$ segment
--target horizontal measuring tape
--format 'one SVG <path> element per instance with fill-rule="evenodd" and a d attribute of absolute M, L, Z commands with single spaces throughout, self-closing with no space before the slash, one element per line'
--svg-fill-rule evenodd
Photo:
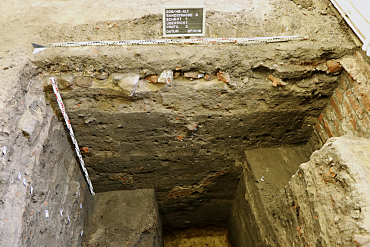
<path fill-rule="evenodd" d="M 135 40 L 113 41 L 94 41 L 72 42 L 50 43 L 46 45 L 40 45 L 32 43 L 34 49 L 33 54 L 35 54 L 49 48 L 60 47 L 70 47 L 93 46 L 119 46 L 142 45 L 149 45 L 172 44 L 194 44 L 227 43 L 249 44 L 254 43 L 264 43 L 279 42 L 299 40 L 304 40 L 308 39 L 308 36 L 302 36 L 299 35 L 295 36 L 287 36 L 265 37 L 243 38 L 211 38 L 189 39 L 167 39 L 145 40 Z"/>

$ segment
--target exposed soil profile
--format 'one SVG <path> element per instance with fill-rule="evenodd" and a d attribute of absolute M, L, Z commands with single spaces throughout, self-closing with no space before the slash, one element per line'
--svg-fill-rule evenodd
<path fill-rule="evenodd" d="M 100 246 L 161 247 L 212 246 L 216 247 L 275 246 L 365 246 L 369 241 L 368 207 L 369 203 L 369 148 L 370 118 L 369 60 L 359 48 L 360 44 L 344 23 L 338 21 L 335 11 L 327 0 L 184 1 L 96 1 L 44 0 L 29 4 L 17 0 L 0 4 L 0 19 L 3 29 L 0 35 L 0 79 L 0 148 L 0 242 L 2 246 Z M 307 35 L 308 39 L 285 42 L 250 44 L 174 44 L 51 48 L 33 55 L 30 43 L 45 44 L 55 42 L 106 40 L 162 39 L 162 5 L 195 4 L 207 5 L 206 38 L 242 38 L 297 35 Z M 96 194 L 91 196 L 82 174 L 50 84 L 50 77 L 55 77 L 78 142 Z"/>

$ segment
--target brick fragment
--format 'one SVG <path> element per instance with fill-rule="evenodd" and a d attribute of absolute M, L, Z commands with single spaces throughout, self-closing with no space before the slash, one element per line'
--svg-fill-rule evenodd
<path fill-rule="evenodd" d="M 286 83 L 283 82 L 277 78 L 272 75 L 271 74 L 268 78 L 271 82 L 272 80 L 272 84 L 274 87 L 281 86 L 286 86 Z"/>
<path fill-rule="evenodd" d="M 219 81 L 224 81 L 222 82 L 228 83 L 230 82 L 230 78 L 229 74 L 222 71 L 221 71 L 217 73 L 217 77 Z"/>
<path fill-rule="evenodd" d="M 326 63 L 329 69 L 330 73 L 336 73 L 341 71 L 342 69 L 342 68 L 339 62 L 331 60 L 329 61 L 326 62 Z"/>
<path fill-rule="evenodd" d="M 321 113 L 318 118 L 318 119 L 322 124 L 323 122 L 324 115 Z"/>
<path fill-rule="evenodd" d="M 205 74 L 204 79 L 206 80 L 210 80 L 208 81 L 212 80 L 212 75 L 206 74 Z"/>
<path fill-rule="evenodd" d="M 148 76 L 144 79 L 152 83 L 157 83 L 158 82 L 158 78 L 157 75 L 152 75 Z"/>

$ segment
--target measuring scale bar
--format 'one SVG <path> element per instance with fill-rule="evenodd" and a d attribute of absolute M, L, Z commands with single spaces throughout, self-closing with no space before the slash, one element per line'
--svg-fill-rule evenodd
<path fill-rule="evenodd" d="M 296 35 L 298 36 L 286 36 L 266 37 L 244 38 L 218 38 L 184 39 L 167 39 L 145 40 L 136 40 L 114 41 L 94 41 L 72 42 L 50 43 L 46 45 L 47 46 L 32 43 L 34 48 L 33 55 L 49 48 L 60 47 L 69 47 L 92 46 L 119 46 L 142 45 L 147 45 L 170 44 L 197 44 L 201 43 L 205 44 L 210 43 L 237 43 L 241 44 L 262 43 L 279 42 L 299 40 L 305 40 L 309 38 L 307 36 Z"/>

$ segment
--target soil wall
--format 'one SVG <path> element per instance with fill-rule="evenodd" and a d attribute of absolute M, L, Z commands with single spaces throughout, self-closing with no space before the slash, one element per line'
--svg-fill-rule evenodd
<path fill-rule="evenodd" d="M 369 109 L 368 95 L 369 81 L 368 59 L 359 52 L 355 55 L 327 64 L 331 73 L 341 73 L 341 82 L 335 90 L 328 105 L 323 112 L 317 119 L 316 128 L 310 140 L 307 144 L 310 150 L 315 150 L 322 143 L 326 144 L 319 150 L 314 152 L 309 161 L 300 165 L 298 169 L 281 192 L 268 197 L 270 188 L 261 187 L 261 183 L 267 185 L 268 176 L 261 177 L 264 166 L 264 160 L 248 160 L 247 154 L 247 166 L 249 170 L 239 183 L 235 198 L 231 219 L 231 229 L 235 227 L 234 233 L 244 232 L 241 237 L 236 237 L 231 234 L 231 239 L 236 246 L 253 246 L 253 242 L 260 246 L 367 246 L 370 242 L 368 213 L 369 201 L 369 181 L 368 177 L 369 167 L 369 140 L 360 137 L 369 137 L 368 113 Z M 278 156 L 272 152 L 268 152 L 277 163 L 283 164 L 287 159 L 279 160 Z M 281 175 L 274 174 L 275 179 L 282 179 Z M 332 136 L 344 136 L 335 138 Z M 253 152 L 252 157 L 257 153 Z"/>
<path fill-rule="evenodd" d="M 238 247 L 247 246 L 278 246 L 278 236 L 271 225 L 268 212 L 272 208 L 276 207 L 275 201 L 279 196 L 280 191 L 286 186 L 291 178 L 296 172 L 300 164 L 309 160 L 309 158 L 314 148 L 309 142 L 307 145 L 266 148 L 248 149 L 245 153 L 243 165 L 243 172 L 239 183 L 237 189 L 229 221 L 229 229 L 230 239 L 234 246 Z"/>
<path fill-rule="evenodd" d="M 91 203 L 91 197 L 76 160 L 62 123 L 55 115 L 53 110 L 45 97 L 42 84 L 38 84 L 34 77 L 36 70 L 29 66 L 24 68 L 19 80 L 21 87 L 17 92 L 17 96 L 12 99 L 7 106 L 7 110 L 16 114 L 10 114 L 9 117 L 15 125 L 5 125 L 4 135 L 7 139 L 1 155 L 1 205 L 0 215 L 2 220 L 0 230 L 2 246 L 35 246 L 35 242 L 40 246 L 80 246 L 82 242 L 83 229 Z"/>
<path fill-rule="evenodd" d="M 320 113 L 338 82 L 338 75 L 325 72 L 329 69 L 322 60 L 320 64 L 306 66 L 287 64 L 276 67 L 265 57 L 257 64 L 252 56 L 239 57 L 240 54 L 249 54 L 253 47 L 237 47 L 225 46 L 217 48 L 223 55 L 213 62 L 210 57 L 214 52 L 214 47 L 206 47 L 200 50 L 197 46 L 187 46 L 186 50 L 187 56 L 195 56 L 209 61 L 208 65 L 200 68 L 190 60 L 177 58 L 175 54 L 186 49 L 181 47 L 163 49 L 155 64 L 160 68 L 171 71 L 174 75 L 171 84 L 151 83 L 147 78 L 154 75 L 159 77 L 162 72 L 155 67 L 152 60 L 155 53 L 147 48 L 134 48 L 123 57 L 114 55 L 114 59 L 110 59 L 118 48 L 111 48 L 105 55 L 91 57 L 83 52 L 78 56 L 55 57 L 50 64 L 43 58 L 33 62 L 46 70 L 38 79 L 42 82 L 47 82 L 49 77 L 55 75 L 79 143 L 84 151 L 84 159 L 97 192 L 127 189 L 155 188 L 165 227 L 174 228 L 194 226 L 226 224 L 230 211 L 241 168 L 240 161 L 245 148 L 284 145 L 299 145 L 308 141 L 312 131 L 313 120 Z M 238 70 L 229 72 L 230 82 L 223 82 L 217 76 L 221 70 L 215 69 L 218 63 L 234 67 L 240 62 Z M 269 79 L 270 74 L 287 82 L 284 87 L 274 87 Z M 128 58 L 134 61 L 121 70 L 119 66 Z M 273 62 L 281 64 L 284 59 L 279 55 Z M 271 44 L 264 48 L 263 52 L 277 45 Z M 325 56 L 325 51 L 318 49 L 319 56 Z M 197 78 L 208 73 L 209 79 Z M 139 51 L 143 55 L 133 59 Z M 46 95 L 52 95 L 49 87 Z M 239 54 L 233 58 L 232 53 Z M 142 49 L 148 49 L 146 54 Z"/>

